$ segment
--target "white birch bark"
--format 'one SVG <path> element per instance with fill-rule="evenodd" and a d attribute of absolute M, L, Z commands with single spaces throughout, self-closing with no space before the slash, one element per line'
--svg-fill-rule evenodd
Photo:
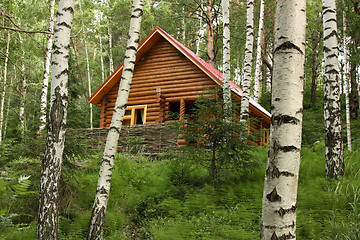
<path fill-rule="evenodd" d="M 22 52 L 21 61 L 22 81 L 21 96 L 19 111 L 19 115 L 20 127 L 22 135 L 23 136 L 24 136 L 26 128 L 25 119 L 25 103 L 27 87 L 26 84 L 27 84 L 26 80 L 25 69 L 25 62 L 24 64 L 25 56 L 25 52 L 23 46 L 23 40 L 21 34 L 19 34 L 20 46 L 21 44 Z"/>
<path fill-rule="evenodd" d="M 347 146 L 349 151 L 353 150 L 352 149 L 351 138 L 351 127 L 350 110 L 349 91 L 349 67 L 347 55 L 348 54 L 347 41 L 348 40 L 346 34 L 346 14 L 344 10 L 343 12 L 343 24 L 344 40 L 343 38 L 344 44 L 344 79 L 344 88 L 346 107 L 346 116 L 347 136 Z"/>
<path fill-rule="evenodd" d="M 59 239 L 58 226 L 59 209 L 58 205 L 59 199 L 59 185 L 61 170 L 62 157 L 65 139 L 67 110 L 68 102 L 68 79 L 69 71 L 68 66 L 70 43 L 70 38 L 72 22 L 74 11 L 74 4 L 75 0 L 60 0 L 57 15 L 57 19 L 54 34 L 53 54 L 52 54 L 50 102 L 49 117 L 47 137 L 45 152 L 42 165 L 40 184 L 40 193 L 38 217 L 37 232 L 38 239 Z"/>
<path fill-rule="evenodd" d="M 46 54 L 45 52 L 44 63 L 44 67 L 43 82 L 40 100 L 40 118 L 39 133 L 45 130 L 46 124 L 46 116 L 47 100 L 48 88 L 50 71 L 50 67 L 51 53 L 53 41 L 53 37 L 50 33 L 47 37 Z M 48 31 L 52 33 L 54 28 L 54 18 L 55 0 L 50 0 L 50 7 L 49 24 Z"/>
<path fill-rule="evenodd" d="M 110 27 L 110 23 L 108 19 L 108 33 L 109 49 L 109 59 L 110 73 L 111 75 L 114 71 L 113 54 L 112 51 L 112 35 Z"/>
<path fill-rule="evenodd" d="M 252 72 L 252 62 L 253 56 L 252 58 L 253 46 L 253 27 L 254 23 L 253 19 L 254 9 L 254 0 L 247 0 L 247 7 L 246 30 L 246 38 L 245 55 L 244 66 L 243 70 L 244 76 L 242 86 L 243 93 L 241 97 L 241 102 L 240 121 L 244 122 L 248 120 L 249 116 L 249 105 L 250 91 L 250 87 Z"/>
<path fill-rule="evenodd" d="M 100 33 L 99 35 L 99 41 L 100 55 L 101 69 L 102 79 L 101 79 L 102 81 L 101 82 L 105 81 L 104 63 L 103 57 L 103 53 L 102 38 Z"/>
<path fill-rule="evenodd" d="M 84 24 L 82 20 L 82 24 L 84 39 L 85 54 L 86 60 L 87 74 L 88 82 L 88 92 L 89 98 L 90 98 L 92 94 L 91 87 L 91 82 L 90 71 L 89 60 L 87 42 L 86 40 L 87 36 L 87 32 Z M 93 120 L 92 122 L 93 116 L 93 110 L 92 105 L 93 104 L 89 103 L 89 107 L 90 117 L 89 116 L 90 129 L 93 129 Z M 79 0 L 79 9 L 82 14 L 81 0 Z"/>
<path fill-rule="evenodd" d="M 8 94 L 7 102 L 6 111 L 6 116 L 4 125 L 4 129 L 3 132 L 4 132 L 3 136 L 4 140 L 6 138 L 8 122 L 9 120 L 9 114 L 10 108 L 11 96 L 9 91 Z M 13 79 L 17 80 L 16 79 L 16 67 L 17 66 L 13 65 L 13 73 L 10 78 L 10 83 L 9 85 L 11 89 L 13 86 Z"/>
<path fill-rule="evenodd" d="M 144 3 L 143 0 L 133 0 L 133 7 L 130 21 L 129 36 L 126 49 L 122 74 L 118 94 L 110 127 L 108 134 L 102 161 L 100 168 L 96 194 L 91 217 L 89 226 L 89 230 L 87 239 L 91 240 L 102 239 L 102 235 L 110 189 L 111 178 L 115 155 L 117 151 L 118 141 L 126 108 L 131 83 L 134 70 L 138 44 L 139 44 L 141 20 L 143 12 L 143 7 Z"/>
<path fill-rule="evenodd" d="M 339 77 L 338 54 L 337 24 L 336 11 L 336 4 L 335 0 L 323 0 L 323 13 L 324 45 L 324 59 L 325 63 L 324 84 L 324 114 L 325 126 L 326 166 L 326 175 L 331 178 L 336 178 L 344 174 L 343 144 L 342 137 L 341 112 L 340 105 L 340 82 Z"/>
<path fill-rule="evenodd" d="M 2 142 L 2 134 L 4 115 L 4 111 L 5 95 L 6 91 L 7 73 L 7 67 L 9 52 L 10 34 L 9 30 L 7 33 L 7 42 L 5 56 L 4 65 L 4 69 L 3 82 L 1 99 L 0 108 L 0 145 Z"/>
<path fill-rule="evenodd" d="M 264 14 L 265 0 L 261 0 L 260 3 L 260 9 L 259 26 L 257 42 L 257 46 L 256 63 L 255 67 L 254 84 L 254 98 L 257 102 L 260 95 L 260 79 L 261 61 L 261 50 L 262 45 L 261 43 L 263 31 L 264 23 Z"/>
<path fill-rule="evenodd" d="M 231 121 L 232 115 L 232 104 L 230 84 L 231 73 L 230 68 L 230 36 L 229 13 L 229 0 L 222 0 L 223 20 L 223 89 L 224 111 L 224 119 L 227 121 Z"/>
<path fill-rule="evenodd" d="M 261 239 L 267 240 L 274 239 L 296 239 L 296 221 L 297 193 L 300 158 L 302 127 L 304 66 L 305 58 L 305 37 L 306 15 L 306 0 L 277 0 L 277 29 L 275 34 L 274 69 L 272 99 L 272 117 L 269 150 L 263 196 L 263 202 L 261 226 Z"/>

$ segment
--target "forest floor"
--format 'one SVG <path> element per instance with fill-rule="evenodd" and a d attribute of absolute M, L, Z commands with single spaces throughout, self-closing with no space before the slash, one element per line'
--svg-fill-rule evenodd
<path fill-rule="evenodd" d="M 263 188 L 267 151 L 266 147 L 254 147 L 250 151 L 260 165 L 250 171 L 242 171 L 237 174 L 228 173 L 218 177 L 215 186 L 209 184 L 208 168 L 175 155 L 164 154 L 155 159 L 150 160 L 141 154 L 122 153 L 117 155 L 113 175 L 104 233 L 104 239 L 255 239 L 259 239 Z M 302 149 L 298 193 L 297 216 L 297 239 L 360 239 L 360 150 L 345 153 L 346 176 L 337 180 L 327 179 L 325 175 L 324 144 L 320 142 Z M 41 160 L 32 158 L 22 158 L 5 165 L 1 173 L 0 186 L 0 239 L 35 239 L 39 176 Z M 92 153 L 85 158 L 64 161 L 61 184 L 61 206 L 60 229 L 61 239 L 85 239 L 97 182 L 99 165 L 101 160 L 101 150 Z"/>

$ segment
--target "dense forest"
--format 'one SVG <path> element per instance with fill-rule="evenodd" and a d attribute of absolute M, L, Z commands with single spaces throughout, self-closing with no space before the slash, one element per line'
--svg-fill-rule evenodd
<path fill-rule="evenodd" d="M 0 31 L 0 201 L 0 239 L 258 239 L 318 239 L 360 239 L 360 131 L 359 108 L 360 86 L 360 2 L 356 0 L 315 0 L 291 1 L 277 0 L 59 0 L 1 0 L 0 5 L 1 18 Z M 189 118 L 183 117 L 168 128 L 181 130 L 178 134 L 193 144 L 175 150 L 153 154 L 146 152 L 141 137 L 130 137 L 121 143 L 122 152 L 118 152 L 118 140 L 129 91 L 124 85 L 119 87 L 127 96 L 120 95 L 118 125 L 111 125 L 106 143 L 89 138 L 85 133 L 100 127 L 100 108 L 89 103 L 88 99 L 124 61 L 123 83 L 132 78 L 137 47 L 158 25 L 196 54 L 223 73 L 223 88 L 213 96 L 223 95 L 222 99 L 201 97 L 195 103 L 196 109 Z M 254 146 L 256 136 L 249 135 L 249 99 L 256 101 L 272 114 L 270 143 L 266 146 Z M 241 105 L 231 101 L 230 80 L 242 88 Z M 240 116 L 240 122 L 232 117 L 231 109 Z"/>

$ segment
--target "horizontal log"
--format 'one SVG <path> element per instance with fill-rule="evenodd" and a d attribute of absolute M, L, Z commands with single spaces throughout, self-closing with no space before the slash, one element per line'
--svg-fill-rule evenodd
<path fill-rule="evenodd" d="M 158 71 L 158 69 L 166 69 L 171 70 L 181 68 L 185 66 L 194 68 L 194 67 L 190 62 L 186 62 L 179 60 L 175 60 L 177 61 L 172 61 L 160 64 L 152 63 L 151 63 L 144 65 L 139 65 L 137 69 L 135 69 L 134 75 L 135 77 L 137 73 L 138 74 L 140 75 L 142 71 L 145 71 L 151 73 L 148 71 Z"/>
<path fill-rule="evenodd" d="M 150 88 L 156 86 L 160 86 L 158 87 L 179 84 L 191 84 L 191 83 L 199 85 L 206 84 L 210 84 L 215 85 L 214 81 L 210 80 L 208 77 L 203 74 L 204 75 L 193 76 L 195 75 L 186 75 L 182 76 L 178 75 L 166 77 L 152 78 L 148 78 L 150 79 L 142 81 L 139 83 L 134 83 L 131 87 L 131 91 L 135 90 L 133 89 Z"/>
<path fill-rule="evenodd" d="M 149 82 L 149 79 L 160 79 L 164 78 L 175 77 L 177 76 L 181 78 L 182 77 L 187 78 L 185 77 L 195 78 L 202 77 L 207 77 L 204 73 L 198 70 L 195 70 L 187 68 L 180 68 L 178 69 L 173 70 L 175 71 L 165 70 L 160 70 L 156 72 L 150 73 L 152 74 L 145 73 L 141 75 L 137 76 L 134 76 L 132 84 L 133 85 Z"/>

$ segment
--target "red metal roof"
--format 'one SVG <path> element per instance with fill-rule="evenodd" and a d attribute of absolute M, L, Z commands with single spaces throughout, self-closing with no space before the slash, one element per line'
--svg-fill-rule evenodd
<path fill-rule="evenodd" d="M 221 72 L 212 66 L 170 35 L 159 27 L 156 27 L 146 38 L 138 47 L 138 52 L 137 57 L 141 56 L 145 52 L 146 52 L 162 37 L 166 39 L 170 43 L 183 54 L 206 74 L 218 84 L 222 85 L 223 76 Z M 101 98 L 114 86 L 116 82 L 120 80 L 123 64 L 123 62 L 100 87 L 88 100 L 91 104 L 100 105 Z M 261 112 L 270 118 L 271 114 L 253 99 L 249 98 L 249 103 Z M 232 92 L 241 97 L 243 92 L 241 88 L 231 81 L 230 84 Z"/>

